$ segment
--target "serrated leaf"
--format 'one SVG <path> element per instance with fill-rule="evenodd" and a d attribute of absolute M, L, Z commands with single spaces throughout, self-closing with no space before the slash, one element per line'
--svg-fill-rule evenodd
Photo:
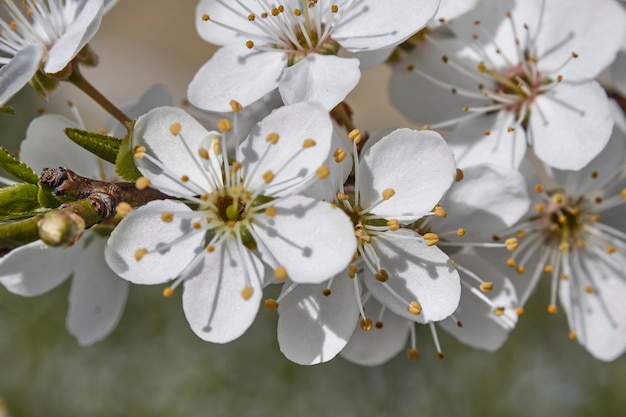
<path fill-rule="evenodd" d="M 3 106 L 1 107 L 0 108 L 0 113 L 5 114 L 16 114 L 11 106 Z"/>
<path fill-rule="evenodd" d="M 25 182 L 31 184 L 37 184 L 39 180 L 39 176 L 26 164 L 20 161 L 5 149 L 0 146 L 0 167 L 4 168 L 8 173 Z"/>
<path fill-rule="evenodd" d="M 114 137 L 78 129 L 72 128 L 66 128 L 64 131 L 68 138 L 83 148 L 97 156 L 111 163 L 115 163 L 119 151 L 122 143 L 121 139 Z"/>
<path fill-rule="evenodd" d="M 38 202 L 41 207 L 50 208 L 56 208 L 64 203 L 72 200 L 68 198 L 59 197 L 52 195 L 53 188 L 47 185 L 39 184 L 37 198 Z"/>
<path fill-rule="evenodd" d="M 132 137 L 134 129 L 134 123 L 129 127 L 129 132 L 123 140 L 116 159 L 115 164 L 116 173 L 126 181 L 134 181 L 142 176 L 135 164 L 132 143 Z"/>
<path fill-rule="evenodd" d="M 21 217 L 27 214 L 31 213 L 40 208 L 38 200 L 38 193 L 39 189 L 37 185 L 31 184 L 24 183 L 0 188 L 0 216 L 14 217 Z"/>

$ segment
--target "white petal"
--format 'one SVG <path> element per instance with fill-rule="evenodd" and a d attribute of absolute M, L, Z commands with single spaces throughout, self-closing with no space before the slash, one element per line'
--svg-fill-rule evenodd
<path fill-rule="evenodd" d="M 364 271 L 365 284 L 375 298 L 393 312 L 410 320 L 425 323 L 442 320 L 451 315 L 457 308 L 461 292 L 459 276 L 447 255 L 436 246 L 428 247 L 416 233 L 409 230 L 403 229 L 394 232 L 385 232 L 375 237 L 372 244 L 380 260 L 381 267 L 387 270 L 390 279 L 385 283 L 406 302 L 402 302 L 389 291 L 386 286 L 377 280 L 369 269 Z M 422 307 L 421 314 L 417 315 L 412 314 L 407 311 L 408 303 L 416 300 Z"/>
<path fill-rule="evenodd" d="M 354 52 L 364 50 L 375 50 L 399 44 L 425 26 L 434 15 L 439 5 L 439 0 L 421 0 L 417 3 L 413 0 L 364 0 L 360 2 L 354 2 L 346 14 L 341 16 L 341 20 L 332 33 L 332 37 L 348 50 Z M 342 5 L 339 5 L 339 13 L 342 13 Z"/>
<path fill-rule="evenodd" d="M 626 51 L 623 50 L 618 53 L 616 58 L 611 67 L 611 78 L 614 85 L 619 89 L 622 94 L 626 94 Z"/>
<path fill-rule="evenodd" d="M 356 251 L 356 242 L 352 223 L 345 213 L 335 206 L 303 196 L 293 196 L 276 200 L 276 216 L 272 218 L 265 216 L 255 218 L 253 226 L 258 239 L 257 243 L 265 262 L 275 267 L 283 266 L 291 280 L 298 283 L 321 283 L 345 269 Z"/>
<path fill-rule="evenodd" d="M 110 237 L 105 252 L 106 260 L 110 268 L 116 273 L 129 281 L 139 284 L 159 284 L 177 277 L 196 255 L 200 251 L 204 250 L 202 244 L 204 237 L 203 233 L 193 233 L 190 219 L 183 219 L 175 214 L 179 213 L 186 214 L 192 211 L 183 203 L 171 200 L 152 201 L 146 205 L 134 210 L 115 228 Z M 174 214 L 172 222 L 162 222 L 160 215 L 164 212 L 170 212 Z M 136 251 L 140 249 L 146 249 L 150 251 L 138 261 L 135 257 Z"/>
<path fill-rule="evenodd" d="M 279 83 L 279 91 L 285 104 L 290 104 L 308 101 L 319 101 L 328 112 L 333 109 L 337 104 L 344 100 L 348 93 L 357 85 L 360 78 L 359 60 L 355 58 L 344 58 L 331 55 L 322 55 L 313 53 L 308 55 L 296 64 L 285 69 Z"/>
<path fill-rule="evenodd" d="M 105 240 L 91 232 L 89 242 L 83 236 L 86 246 L 75 269 L 69 296 L 69 309 L 67 319 L 67 327 L 71 334 L 75 336 L 81 346 L 88 346 L 105 338 L 114 330 L 120 319 L 125 306 L 128 293 L 129 283 L 116 275 L 107 265 L 104 258 Z"/>
<path fill-rule="evenodd" d="M 343 358 L 358 365 L 371 366 L 381 365 L 394 357 L 404 349 L 407 343 L 411 322 L 402 317 L 387 311 L 383 317 L 383 327 L 380 329 L 374 327 L 369 331 L 365 331 L 357 324 L 356 328 L 350 340 L 344 349 L 339 355 Z M 365 303 L 364 307 L 372 319 L 375 320 L 380 316 L 380 311 L 384 307 L 373 298 L 371 298 Z"/>
<path fill-rule="evenodd" d="M 510 168 L 517 169 L 525 155 L 527 146 L 526 141 L 526 134 L 521 126 L 517 126 L 512 132 L 507 129 L 514 126 L 513 115 L 504 113 L 481 116 L 459 124 L 448 139 L 448 143 L 453 151 L 459 166 L 463 168 L 472 165 L 491 163 Z M 484 132 L 489 132 L 488 136 Z"/>
<path fill-rule="evenodd" d="M 436 14 L 432 20 L 432 24 L 439 24 L 439 19 L 443 19 L 447 22 L 458 17 L 467 12 L 473 8 L 478 4 L 478 0 L 442 0 L 439 8 Z"/>
<path fill-rule="evenodd" d="M 238 248 L 234 239 L 227 238 L 213 253 L 206 253 L 203 261 L 184 282 L 183 299 L 183 306 L 186 317 L 192 329 L 201 339 L 216 343 L 226 343 L 235 339 L 242 335 L 252 323 L 257 313 L 262 294 L 261 282 L 264 276 L 264 270 L 262 262 L 249 250 L 243 247 Z M 246 286 L 250 286 L 252 293 L 250 298 L 246 300 L 242 296 L 242 291 Z"/>
<path fill-rule="evenodd" d="M 577 333 L 577 339 L 595 358 L 605 361 L 613 361 L 626 351 L 626 304 L 623 299 L 626 295 L 626 283 L 623 278 L 623 272 L 626 268 L 626 259 L 619 252 L 609 256 L 614 260 L 612 265 L 603 261 L 592 254 L 581 251 L 581 262 L 583 269 L 579 271 L 583 276 L 574 276 L 569 280 L 561 280 L 559 286 L 561 304 L 565 309 L 571 329 Z M 590 295 L 585 290 L 586 285 L 580 282 L 584 279 L 593 279 L 593 291 Z"/>
<path fill-rule="evenodd" d="M 396 47 L 388 47 L 390 48 L 375 49 L 377 50 L 358 52 L 353 55 L 360 61 L 360 69 L 365 70 L 373 67 L 386 61 L 393 52 Z"/>
<path fill-rule="evenodd" d="M 383 191 L 391 188 L 396 192 L 392 197 L 370 211 L 385 218 L 415 220 L 433 208 L 450 186 L 454 178 L 456 166 L 452 152 L 438 133 L 430 131 L 419 131 L 408 129 L 397 129 L 379 141 L 366 152 L 359 164 L 359 189 L 363 208 L 380 199 Z"/>
<path fill-rule="evenodd" d="M 326 287 L 326 283 L 315 285 L 299 285 L 280 301 L 278 312 L 279 316 L 277 332 L 280 349 L 289 360 L 302 365 L 312 365 L 329 361 L 335 357 L 344 347 L 355 330 L 354 324 L 358 322 L 358 309 L 353 283 L 346 273 L 342 273 L 334 279 L 329 296 L 324 296 L 322 292 Z"/>
<path fill-rule="evenodd" d="M 252 40 L 258 43 L 264 38 L 264 32 L 257 21 L 249 21 L 248 17 L 251 11 L 259 18 L 262 12 L 270 12 L 264 8 L 261 2 L 255 1 L 248 1 L 244 2 L 230 1 L 226 2 L 211 0 L 200 0 L 196 8 L 195 15 L 196 28 L 199 35 L 205 40 L 211 43 L 219 45 L 237 44 L 244 45 L 247 40 Z M 209 15 L 209 20 L 204 20 L 204 14 Z"/>
<path fill-rule="evenodd" d="M 311 102 L 285 106 L 275 110 L 255 127 L 238 149 L 237 158 L 243 165 L 243 176 L 247 189 L 256 190 L 263 188 L 263 196 L 283 196 L 296 193 L 317 179 L 316 170 L 325 163 L 330 151 L 332 136 L 332 124 L 327 112 L 319 103 Z M 262 175 L 270 170 L 275 176 L 271 183 L 266 184 Z M 269 134 L 279 134 L 279 140 L 275 145 L 265 140 Z M 312 138 L 315 142 L 314 146 L 303 148 L 304 141 Z"/>
<path fill-rule="evenodd" d="M 510 279 L 490 264 L 473 253 L 453 255 L 456 265 L 461 265 L 486 281 L 494 283 L 493 289 L 487 293 L 481 293 L 475 280 L 459 269 L 460 278 L 472 286 L 473 292 L 463 285 L 459 307 L 453 315 L 462 323 L 462 327 L 452 320 L 445 320 L 441 322 L 442 327 L 462 342 L 473 347 L 493 351 L 499 349 L 506 340 L 510 331 L 515 327 L 518 318 L 515 309 L 518 305 L 518 301 L 515 289 Z M 493 308 L 479 299 L 486 296 L 493 304 Z M 497 316 L 494 308 L 505 308 L 504 314 Z"/>
<path fill-rule="evenodd" d="M 91 0 L 83 2 L 83 7 L 75 18 L 66 29 L 64 34 L 58 39 L 54 43 L 48 54 L 44 69 L 45 73 L 55 73 L 61 71 L 78 53 L 91 39 L 95 34 L 99 27 L 103 16 L 103 0 Z"/>
<path fill-rule="evenodd" d="M 92 178 L 99 178 L 97 157 L 71 141 L 64 133 L 64 128 L 82 128 L 75 123 L 57 114 L 47 114 L 36 118 L 29 124 L 26 134 L 26 138 L 20 145 L 20 159 L 26 163 L 38 173 L 44 168 L 66 167 L 80 175 Z"/>
<path fill-rule="evenodd" d="M 137 120 L 133 134 L 133 146 L 143 146 L 147 149 L 146 153 L 160 161 L 165 170 L 155 165 L 146 158 L 135 159 L 136 165 L 143 175 L 149 178 L 152 184 L 156 189 L 162 187 L 166 193 L 176 193 L 176 196 L 191 196 L 213 191 L 214 183 L 207 178 L 208 174 L 198 153 L 204 139 L 212 135 L 200 123 L 182 109 L 171 107 L 161 107 L 152 110 Z M 170 129 L 174 123 L 179 123 L 181 127 L 180 132 L 175 136 Z M 180 178 L 184 175 L 189 177 L 188 186 L 183 186 Z"/>
<path fill-rule="evenodd" d="M 434 232 L 453 231 L 462 228 L 466 230 L 466 235 L 460 241 L 488 241 L 495 234 L 511 226 L 521 218 L 527 212 L 530 202 L 524 177 L 517 171 L 495 165 L 483 164 L 469 167 L 463 170 L 463 180 L 453 185 L 440 203 L 447 213 L 446 219 L 435 217 L 431 218 L 431 227 Z"/>
<path fill-rule="evenodd" d="M 218 49 L 212 57 L 197 72 L 188 87 L 187 94 L 189 101 L 194 105 L 205 110 L 226 112 L 232 110 L 230 103 L 234 99 L 244 106 L 251 104 L 277 88 L 280 77 L 287 64 L 286 55 L 281 52 L 277 52 L 250 50 L 244 45 L 229 45 Z"/>
<path fill-rule="evenodd" d="M 606 94 L 597 82 L 594 81 L 577 85 L 563 84 L 558 86 L 549 93 L 538 97 L 534 106 L 534 111 L 529 123 L 535 152 L 542 161 L 551 166 L 560 169 L 577 170 L 588 164 L 606 145 L 612 132 L 613 122 Z"/>
<path fill-rule="evenodd" d="M 6 64 L 0 68 L 0 106 L 5 103 L 25 85 L 31 80 L 39 68 L 41 59 L 43 55 L 43 48 L 38 44 L 32 44 L 18 51 L 14 57 Z"/>
<path fill-rule="evenodd" d="M 36 241 L 15 249 L 0 259 L 0 281 L 10 292 L 23 296 L 36 296 L 44 293 L 54 288 L 67 278 L 72 272 L 81 254 L 82 250 L 80 243 L 68 248 L 61 248 L 49 247 L 40 241 Z"/>

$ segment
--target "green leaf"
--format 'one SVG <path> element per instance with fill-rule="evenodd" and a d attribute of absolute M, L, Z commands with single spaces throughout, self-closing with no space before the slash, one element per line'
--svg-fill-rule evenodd
<path fill-rule="evenodd" d="M 1 107 L 0 108 L 0 114 L 16 114 L 11 106 L 3 106 Z"/>
<path fill-rule="evenodd" d="M 135 165 L 133 148 L 132 145 L 132 137 L 134 129 L 134 123 L 129 127 L 129 132 L 123 140 L 115 162 L 117 174 L 127 181 L 135 181 L 142 176 Z"/>
<path fill-rule="evenodd" d="M 72 201 L 72 199 L 60 197 L 55 196 L 52 194 L 53 188 L 47 185 L 39 184 L 37 198 L 38 202 L 41 207 L 50 208 L 56 208 L 65 202 Z"/>
<path fill-rule="evenodd" d="M 37 185 L 23 183 L 0 188 L 0 216 L 9 218 L 14 217 L 21 217 L 33 213 L 41 207 L 38 201 L 38 191 L 39 189 Z"/>
<path fill-rule="evenodd" d="M 20 161 L 5 149 L 0 146 L 0 167 L 4 168 L 9 173 L 17 178 L 30 184 L 37 184 L 39 180 L 39 176 L 27 165 Z"/>
<path fill-rule="evenodd" d="M 66 128 L 64 131 L 67 136 L 74 142 L 88 151 L 101 158 L 111 163 L 115 163 L 119 151 L 122 144 L 122 140 L 115 137 L 100 134 L 72 128 Z"/>

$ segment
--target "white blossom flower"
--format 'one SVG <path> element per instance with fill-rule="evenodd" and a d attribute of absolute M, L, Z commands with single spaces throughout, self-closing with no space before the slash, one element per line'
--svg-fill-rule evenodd
<path fill-rule="evenodd" d="M 93 37 L 100 25 L 104 12 L 114 5 L 118 0 L 53 0 L 49 1 L 35 0 L 19 3 L 12 0 L 7 0 L 2 3 L 9 17 L 7 21 L 0 17 L 0 65 L 4 65 L 0 69 L 0 104 L 4 103 L 32 79 L 38 70 L 50 74 L 57 73 L 64 69 L 68 64 Z"/>
<path fill-rule="evenodd" d="M 148 184 L 181 200 L 154 201 L 130 213 L 111 234 L 105 257 L 112 269 L 131 282 L 143 284 L 156 284 L 174 280 L 163 292 L 169 296 L 183 282 L 183 308 L 192 329 L 203 340 L 224 343 L 239 337 L 255 319 L 264 284 L 288 279 L 302 283 L 320 283 L 346 267 L 355 252 L 351 223 L 342 211 L 328 204 L 296 193 L 318 177 L 323 178 L 327 169 L 323 165 L 329 152 L 332 127 L 328 113 L 317 103 L 301 103 L 275 110 L 255 127 L 238 148 L 235 160 L 230 160 L 225 153 L 226 134 L 209 132 L 183 110 L 172 108 L 155 109 L 137 120 L 133 136 L 137 166 L 145 176 L 138 181 L 139 187 Z M 221 132 L 228 132 L 230 124 L 226 119 L 220 122 Z"/>
<path fill-rule="evenodd" d="M 345 171 L 341 166 L 349 154 L 340 147 L 332 154 L 335 162 L 333 173 L 340 179 L 332 183 L 340 188 L 334 191 L 335 202 L 352 219 L 359 257 L 354 258 L 348 269 L 336 275 L 328 282 L 318 286 L 286 285 L 278 300 L 272 302 L 279 312 L 278 337 L 281 350 L 290 360 L 303 364 L 314 364 L 332 359 L 345 345 L 354 331 L 355 322 L 368 331 L 372 326 L 372 317 L 364 310 L 361 300 L 361 292 L 366 291 L 392 312 L 414 322 L 427 323 L 444 319 L 454 312 L 458 304 L 461 289 L 458 274 L 444 253 L 414 231 L 400 226 L 432 214 L 432 209 L 452 182 L 455 172 L 454 158 L 442 138 L 435 132 L 398 129 L 386 136 L 366 151 L 360 160 L 355 156 L 355 183 L 353 188 L 344 187 Z M 360 133 L 352 131 L 354 155 Z"/>
<path fill-rule="evenodd" d="M 230 1 L 200 0 L 196 10 L 196 26 L 200 36 L 212 43 L 223 45 L 197 73 L 188 88 L 188 97 L 191 103 L 203 109 L 218 111 L 230 111 L 229 102 L 234 99 L 245 106 L 277 88 L 286 104 L 311 100 L 318 100 L 329 110 L 341 101 L 356 85 L 360 77 L 359 59 L 336 56 L 340 46 L 353 53 L 387 48 L 398 44 L 422 28 L 434 14 L 439 4 L 439 0 L 388 0 L 383 2 L 376 0 L 318 0 L 312 1 L 288 0 L 280 3 L 261 1 Z"/>
<path fill-rule="evenodd" d="M 590 164 L 580 171 L 565 171 L 553 170 L 548 173 L 539 168 L 537 174 L 540 178 L 535 186 L 537 201 L 526 220 L 510 231 L 520 236 L 520 244 L 514 255 L 507 260 L 507 264 L 517 270 L 521 277 L 515 281 L 520 295 L 520 307 L 525 304 L 542 276 L 550 278 L 550 301 L 548 313 L 557 314 L 557 296 L 566 314 L 570 329 L 570 339 L 579 341 L 594 357 L 608 362 L 620 356 L 626 349 L 626 305 L 623 301 L 626 296 L 626 281 L 623 274 L 626 269 L 626 224 L 624 220 L 624 205 L 626 201 L 626 183 L 624 176 L 626 145 L 626 135 L 616 127 L 609 144 Z"/>
<path fill-rule="evenodd" d="M 593 78 L 614 59 L 626 31 L 626 13 L 612 0 L 590 1 L 536 0 L 511 1 L 499 0 L 479 1 L 477 7 L 448 26 L 457 36 L 452 39 L 437 39 L 428 36 L 429 41 L 417 46 L 403 65 L 396 67 L 391 83 L 391 100 L 407 117 L 435 128 L 456 126 L 448 140 L 460 166 L 489 162 L 517 168 L 523 159 L 527 147 L 531 147 L 542 161 L 557 169 L 580 169 L 602 150 L 610 137 L 612 124 L 606 93 Z"/>

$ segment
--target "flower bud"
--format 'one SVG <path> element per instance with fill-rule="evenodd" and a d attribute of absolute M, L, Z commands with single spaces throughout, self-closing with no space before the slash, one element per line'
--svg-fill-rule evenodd
<path fill-rule="evenodd" d="M 39 235 L 42 241 L 48 245 L 59 247 L 67 247 L 71 246 L 77 242 L 85 229 L 85 220 L 74 212 L 61 210 L 63 211 L 53 211 L 46 213 L 38 223 L 39 231 Z"/>

